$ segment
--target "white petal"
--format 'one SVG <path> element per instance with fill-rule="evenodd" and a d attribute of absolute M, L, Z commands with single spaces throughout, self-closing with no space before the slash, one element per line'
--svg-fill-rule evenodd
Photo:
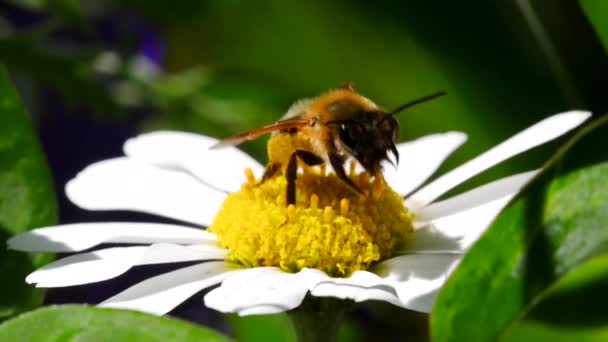
<path fill-rule="evenodd" d="M 148 246 L 139 246 L 137 247 L 123 247 L 104 249 L 92 252 L 79 254 L 67 257 L 51 263 L 35 271 L 26 277 L 26 282 L 30 284 L 35 284 L 39 287 L 59 287 L 86 284 L 113 278 L 123 274 L 140 260 Z"/>
<path fill-rule="evenodd" d="M 395 289 L 400 301 L 400 306 L 412 310 L 429 313 L 438 291 L 458 262 L 462 256 L 455 254 L 414 254 L 412 255 L 403 255 L 385 261 L 372 268 L 371 271 L 376 273 Z"/>
<path fill-rule="evenodd" d="M 590 117 L 591 113 L 584 111 L 571 111 L 552 116 L 532 126 L 508 139 L 482 154 L 438 178 L 425 186 L 410 197 L 407 202 L 409 207 L 415 210 L 433 201 L 449 190 L 483 171 L 513 156 L 549 141 L 560 136 L 574 128 L 582 123 Z"/>
<path fill-rule="evenodd" d="M 223 260 L 228 253 L 228 250 L 217 246 L 205 244 L 201 245 L 191 245 L 185 246 L 173 244 L 160 243 L 151 245 L 137 265 L 144 265 L 166 263 L 170 263 L 190 261 L 201 260 Z"/>
<path fill-rule="evenodd" d="M 472 245 L 487 228 L 504 207 L 505 207 L 514 195 L 512 194 L 503 197 L 474 208 L 459 212 L 453 215 L 448 216 L 435 220 L 416 230 L 413 238 L 405 243 L 396 253 L 398 254 L 409 253 L 421 254 L 434 253 L 454 253 L 461 254 Z"/>
<path fill-rule="evenodd" d="M 445 133 L 428 135 L 412 141 L 401 143 L 397 145 L 401 160 L 396 169 L 387 162 L 383 162 L 384 176 L 387 181 L 395 191 L 403 195 L 410 193 L 430 177 L 450 154 L 465 142 L 467 138 L 466 134 L 459 132 L 447 132 Z"/>
<path fill-rule="evenodd" d="M 299 306 L 309 289 L 323 279 L 328 278 L 326 274 L 318 270 L 306 268 L 297 273 L 287 273 L 275 267 L 258 267 L 236 272 L 223 281 L 221 286 L 208 293 L 205 297 L 205 305 L 222 312 L 235 312 L 241 315 L 254 314 L 267 314 L 287 311 Z"/>
<path fill-rule="evenodd" d="M 225 262 L 207 262 L 180 269 L 145 280 L 106 300 L 98 305 L 102 307 L 119 308 L 136 310 L 159 315 L 164 315 L 192 296 L 201 290 L 214 285 L 220 282 L 231 273 L 236 271 L 236 265 Z"/>
<path fill-rule="evenodd" d="M 173 131 L 160 131 L 140 135 L 127 141 L 124 146 L 124 151 L 127 156 L 155 165 L 186 170 L 209 185 L 228 191 L 236 191 L 245 180 L 243 170 L 247 167 L 251 168 L 255 175 L 261 176 L 263 168 L 258 162 L 247 154 L 234 147 L 228 147 L 210 150 L 209 147 L 219 141 L 213 138 L 197 134 Z"/>
<path fill-rule="evenodd" d="M 103 243 L 134 243 L 139 244 L 163 242 L 181 244 L 202 244 L 211 245 L 215 244 L 216 238 L 215 234 L 199 229 L 176 225 L 149 223 L 109 222 L 107 223 L 84 223 L 60 225 L 51 227 L 35 229 L 9 239 L 7 243 L 9 248 L 22 251 L 41 252 L 71 252 L 84 250 Z"/>
<path fill-rule="evenodd" d="M 537 169 L 503 178 L 481 186 L 443 201 L 433 203 L 420 209 L 416 214 L 416 220 L 421 221 L 429 221 L 454 214 L 458 212 L 470 209 L 502 197 L 517 194 L 526 183 L 539 172 Z"/>
<path fill-rule="evenodd" d="M 349 299 L 357 302 L 361 302 L 369 300 L 376 300 L 385 301 L 399 306 L 400 302 L 396 290 L 382 278 L 373 273 L 366 271 L 357 271 L 346 278 L 332 278 L 322 281 L 311 289 L 311 295 L 319 297 L 335 297 L 341 299 Z"/>
<path fill-rule="evenodd" d="M 349 299 L 359 302 L 369 300 L 382 300 L 408 309 L 425 312 L 429 312 L 437 291 L 441 286 L 461 256 L 457 254 L 416 254 L 395 257 L 380 263 L 367 271 L 357 271 L 347 278 L 331 278 L 322 281 L 311 290 L 312 296 L 335 297 L 343 299 Z"/>
<path fill-rule="evenodd" d="M 117 158 L 102 161 L 88 166 L 66 185 L 66 194 L 72 202 L 83 208 L 91 210 L 130 210 L 144 212 L 172 218 L 200 225 L 209 225 L 224 199 L 226 195 L 205 185 L 191 176 L 182 172 L 163 169 L 125 158 Z"/>
<path fill-rule="evenodd" d="M 78 285 L 102 281 L 116 277 L 126 272 L 134 266 L 138 265 L 192 261 L 196 260 L 223 259 L 227 251 L 218 247 L 206 246 L 202 248 L 195 246 L 185 246 L 169 244 L 156 244 L 151 246 L 123 247 L 109 248 L 70 256 L 48 264 L 32 273 L 26 278 L 26 282 L 37 284 L 37 287 L 58 287 Z"/>
<path fill-rule="evenodd" d="M 395 255 L 404 254 L 447 254 L 451 253 L 456 254 L 463 254 L 465 247 L 462 242 L 463 236 L 456 233 L 453 233 L 449 235 L 439 230 L 433 224 L 428 224 L 420 228 L 416 229 L 414 236 L 410 239 L 395 248 Z"/>
<path fill-rule="evenodd" d="M 268 305 L 258 305 L 248 308 L 244 309 L 238 312 L 239 317 L 240 316 L 259 315 L 267 315 L 280 313 L 285 312 L 285 310 L 278 306 Z"/>

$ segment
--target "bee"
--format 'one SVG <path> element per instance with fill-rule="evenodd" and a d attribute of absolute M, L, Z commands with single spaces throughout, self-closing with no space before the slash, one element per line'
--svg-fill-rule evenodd
<path fill-rule="evenodd" d="M 337 177 L 362 196 L 363 192 L 347 175 L 343 166 L 350 157 L 355 160 L 371 175 L 377 175 L 382 169 L 381 162 L 385 160 L 395 165 L 388 156 L 389 152 L 393 154 L 397 164 L 399 160 L 399 154 L 395 144 L 398 140 L 399 125 L 394 116 L 404 109 L 445 95 L 444 90 L 406 103 L 389 112 L 383 110 L 369 99 L 355 92 L 350 82 L 345 84 L 318 97 L 295 102 L 280 120 L 230 137 L 215 144 L 212 149 L 238 144 L 272 132 L 268 145 L 268 162 L 261 180 L 260 184 L 274 176 L 283 169 L 287 180 L 286 197 L 287 205 L 294 204 L 296 199 L 295 184 L 297 174 L 298 160 L 310 166 L 325 164 L 331 165 Z"/>

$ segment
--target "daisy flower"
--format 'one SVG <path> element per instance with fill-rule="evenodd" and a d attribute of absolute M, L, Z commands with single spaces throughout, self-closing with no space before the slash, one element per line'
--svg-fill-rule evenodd
<path fill-rule="evenodd" d="M 204 296 L 205 305 L 216 310 L 244 315 L 277 313 L 297 308 L 307 294 L 318 297 L 333 297 L 356 301 L 379 300 L 412 310 L 429 312 L 436 294 L 462 256 L 506 204 L 537 172 L 531 171 L 507 177 L 441 201 L 435 201 L 451 189 L 483 171 L 515 155 L 551 140 L 578 126 L 590 116 L 589 112 L 571 111 L 547 118 L 423 186 L 447 156 L 466 140 L 465 133 L 451 132 L 431 135 L 397 145 L 402 161 L 397 168 L 385 167 L 384 177 L 371 177 L 352 164 L 348 175 L 367 195 L 361 196 L 346 188 L 343 182 L 323 169 L 306 167 L 298 177 L 296 206 L 285 206 L 285 179 L 280 175 L 258 186 L 254 175 L 261 175 L 263 167 L 247 154 L 233 147 L 216 150 L 208 149 L 218 141 L 210 137 L 187 133 L 165 131 L 143 134 L 127 141 L 124 146 L 125 157 L 106 160 L 88 166 L 66 185 L 67 195 L 73 203 L 88 210 L 131 210 L 159 215 L 181 221 L 184 225 L 120 222 L 67 224 L 36 229 L 9 239 L 8 244 L 11 249 L 35 252 L 78 253 L 50 263 L 30 274 L 25 281 L 40 287 L 65 287 L 96 282 L 120 276 L 136 265 L 143 265 L 195 261 L 193 265 L 149 278 L 103 301 L 99 306 L 132 309 L 158 314 L 165 314 L 201 290 L 218 285 Z M 122 244 L 118 247 L 103 247 L 104 244 Z"/>

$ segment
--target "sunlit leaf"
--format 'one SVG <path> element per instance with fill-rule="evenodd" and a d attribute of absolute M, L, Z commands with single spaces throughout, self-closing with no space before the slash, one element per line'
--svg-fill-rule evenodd
<path fill-rule="evenodd" d="M 174 319 L 160 317 L 133 311 L 93 308 L 95 307 L 69 305 L 61 306 L 47 307 L 21 315 L 0 325 L 0 341 L 36 341 L 40 342 L 95 341 L 111 341 L 115 342 L 124 341 L 165 341 L 186 342 L 229 341 L 226 337 L 209 329 Z"/>
<path fill-rule="evenodd" d="M 608 253 L 608 151 L 594 149 L 604 143 L 608 125 L 608 116 L 582 131 L 560 150 L 546 170 L 527 187 L 525 191 L 509 205 L 464 258 L 437 298 L 431 318 L 431 331 L 435 341 L 458 340 L 493 341 L 504 335 L 506 331 L 529 313 L 550 294 L 550 290 L 562 278 L 590 259 Z M 580 310 L 592 310 L 597 303 L 592 302 Z M 568 305 L 555 310 L 572 310 Z M 604 315 L 605 324 L 608 317 Z"/>

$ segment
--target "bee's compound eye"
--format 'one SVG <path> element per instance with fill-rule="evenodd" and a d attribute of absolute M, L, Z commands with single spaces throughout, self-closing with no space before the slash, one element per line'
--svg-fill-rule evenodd
<path fill-rule="evenodd" d="M 352 151 L 354 141 L 352 129 L 349 124 L 345 123 L 341 123 L 339 129 L 340 139 L 342 143 L 347 149 Z"/>

